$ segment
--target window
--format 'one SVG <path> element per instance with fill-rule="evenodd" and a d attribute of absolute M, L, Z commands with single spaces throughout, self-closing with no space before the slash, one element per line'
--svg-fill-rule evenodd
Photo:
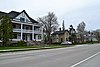
<path fill-rule="evenodd" d="M 23 22 L 25 22 L 25 18 L 20 17 L 20 21 Z"/>
<path fill-rule="evenodd" d="M 21 39 L 21 34 L 17 34 L 17 39 Z"/>
<path fill-rule="evenodd" d="M 16 25 L 14 23 L 13 28 L 16 28 Z"/>
<path fill-rule="evenodd" d="M 21 36 L 21 34 L 18 34 L 18 36 Z"/>
<path fill-rule="evenodd" d="M 29 30 L 29 28 L 30 27 L 26 26 L 26 30 Z"/>
<path fill-rule="evenodd" d="M 16 39 L 17 39 L 17 34 L 13 34 L 13 38 Z"/>
<path fill-rule="evenodd" d="M 61 38 L 61 42 L 63 42 L 63 38 Z"/>
<path fill-rule="evenodd" d="M 68 38 L 66 38 L 66 41 L 68 41 Z"/>
<path fill-rule="evenodd" d="M 28 19 L 26 19 L 26 22 L 28 22 Z"/>
<path fill-rule="evenodd" d="M 34 39 L 36 39 L 36 34 L 34 34 Z"/>
<path fill-rule="evenodd" d="M 25 17 L 25 15 L 26 14 L 22 13 L 22 16 Z"/>
<path fill-rule="evenodd" d="M 38 35 L 38 39 L 41 39 L 41 35 Z"/>

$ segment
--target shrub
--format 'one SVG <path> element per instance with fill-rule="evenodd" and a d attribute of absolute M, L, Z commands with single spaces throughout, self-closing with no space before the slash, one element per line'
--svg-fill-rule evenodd
<path fill-rule="evenodd" d="M 19 46 L 26 46 L 27 43 L 24 41 L 18 41 L 17 44 Z"/>

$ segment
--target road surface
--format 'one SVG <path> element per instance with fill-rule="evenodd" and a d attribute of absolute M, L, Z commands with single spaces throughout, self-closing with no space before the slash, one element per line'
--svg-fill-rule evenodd
<path fill-rule="evenodd" d="M 18 52 L 4 53 L 2 54 L 1 52 L 0 57 L 0 67 L 100 67 L 100 44 L 95 44 L 93 45 L 88 45 L 71 47 L 63 48 L 52 49 L 42 50 L 30 51 Z"/>

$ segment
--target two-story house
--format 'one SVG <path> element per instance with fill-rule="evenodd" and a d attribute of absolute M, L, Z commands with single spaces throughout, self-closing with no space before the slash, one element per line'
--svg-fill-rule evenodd
<path fill-rule="evenodd" d="M 68 30 L 60 30 L 58 31 L 57 31 L 53 33 L 52 34 L 52 43 L 60 43 L 66 41 L 70 40 L 69 39 L 69 34 Z"/>
<path fill-rule="evenodd" d="M 22 12 L 20 12 L 12 11 L 8 13 L 2 12 L 0 12 L 0 16 L 7 15 L 10 17 L 13 25 L 13 39 L 11 40 L 15 41 L 19 41 L 21 40 L 28 41 L 35 41 L 33 40 L 38 41 L 44 40 L 43 39 L 43 29 L 40 23 L 31 18 L 26 12 L 24 9 Z"/>

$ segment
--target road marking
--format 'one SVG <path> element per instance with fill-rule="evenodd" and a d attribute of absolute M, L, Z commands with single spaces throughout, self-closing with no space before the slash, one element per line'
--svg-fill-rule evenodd
<path fill-rule="evenodd" d="M 98 55 L 99 53 L 100 55 L 100 52 L 99 52 L 95 54 L 79 62 L 69 67 L 75 67 L 84 62 Z"/>

